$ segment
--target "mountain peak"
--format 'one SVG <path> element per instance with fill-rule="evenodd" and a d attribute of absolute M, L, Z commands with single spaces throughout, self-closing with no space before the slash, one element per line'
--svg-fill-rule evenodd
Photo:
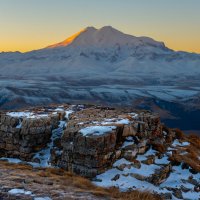
<path fill-rule="evenodd" d="M 99 29 L 101 31 L 112 31 L 117 30 L 111 26 L 105 26 Z"/>
<path fill-rule="evenodd" d="M 129 44 L 137 46 L 147 44 L 145 45 L 160 46 L 164 46 L 163 43 L 158 42 L 153 40 L 153 39 L 145 37 L 137 37 L 126 34 L 116 29 L 111 26 L 105 26 L 99 29 L 94 28 L 96 27 L 89 26 L 61 42 L 53 45 L 48 46 L 47 48 L 50 48 L 65 47 L 71 44 L 77 47 L 93 47 L 91 46 L 98 47 L 112 47 L 117 44 L 120 45 L 125 45 Z"/>
<path fill-rule="evenodd" d="M 92 26 L 89 26 L 84 29 L 86 31 L 96 31 L 97 29 L 96 28 Z"/>

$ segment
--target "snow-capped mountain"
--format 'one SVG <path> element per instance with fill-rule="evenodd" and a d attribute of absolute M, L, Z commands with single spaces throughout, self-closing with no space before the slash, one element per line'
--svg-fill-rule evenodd
<path fill-rule="evenodd" d="M 106 48 L 118 46 L 133 46 L 137 47 L 138 46 L 145 45 L 161 47 L 165 47 L 164 43 L 154 41 L 153 39 L 145 37 L 137 37 L 125 34 L 115 29 L 110 26 L 106 26 L 99 29 L 97 29 L 93 27 L 88 27 L 79 32 L 67 39 L 60 43 L 52 45 L 46 48 L 64 47 L 68 46 L 71 44 L 75 47 L 84 47 L 88 48 L 89 47 L 102 48 Z"/>
<path fill-rule="evenodd" d="M 183 52 L 176 52 L 167 48 L 162 42 L 158 42 L 148 37 L 137 37 L 125 34 L 109 26 L 107 26 L 100 29 L 96 29 L 93 27 L 89 27 L 70 37 L 62 42 L 51 45 L 46 48 L 26 53 L 4 53 L 0 54 L 0 72 L 2 76 L 10 76 L 14 75 L 30 77 L 36 76 L 45 77 L 49 76 L 76 77 L 88 76 L 93 79 L 101 78 L 106 76 L 112 79 L 116 77 L 128 80 L 132 82 L 134 80 L 144 82 L 144 77 L 153 80 L 165 82 L 171 81 L 175 77 L 183 78 L 185 76 L 200 76 L 200 55 Z"/>

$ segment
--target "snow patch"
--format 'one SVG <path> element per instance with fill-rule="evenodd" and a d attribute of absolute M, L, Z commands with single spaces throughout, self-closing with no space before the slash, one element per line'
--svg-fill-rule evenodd
<path fill-rule="evenodd" d="M 30 119 L 37 118 L 41 118 L 48 117 L 48 114 L 39 114 L 31 112 L 25 111 L 23 112 L 7 112 L 7 115 L 12 117 L 23 118 L 32 118 Z"/>
<path fill-rule="evenodd" d="M 13 163 L 17 164 L 22 162 L 22 160 L 15 158 L 9 158 L 3 157 L 1 158 L 0 159 L 0 160 L 10 162 L 8 163 Z"/>
<path fill-rule="evenodd" d="M 23 189 L 12 189 L 7 192 L 10 194 L 15 194 L 13 195 L 20 194 L 30 195 L 33 193 L 31 191 L 27 191 Z"/>
<path fill-rule="evenodd" d="M 118 119 L 115 118 L 111 119 L 106 119 L 102 122 L 101 123 L 102 125 L 113 124 L 128 124 L 131 122 L 127 119 Z"/>
<path fill-rule="evenodd" d="M 73 110 L 69 110 L 65 111 L 66 115 L 65 113 L 65 117 L 67 120 L 72 112 L 73 114 Z"/>
<path fill-rule="evenodd" d="M 131 164 L 131 162 L 126 160 L 125 158 L 122 158 L 118 160 L 113 164 L 113 167 L 116 167 L 121 165 L 122 164 Z"/>
<path fill-rule="evenodd" d="M 92 126 L 84 128 L 79 131 L 83 136 L 94 135 L 102 135 L 108 132 L 110 132 L 114 129 L 116 129 L 116 126 Z"/>
<path fill-rule="evenodd" d="M 35 197 L 34 200 L 53 200 L 49 197 Z"/>
<path fill-rule="evenodd" d="M 184 142 L 180 143 L 179 140 L 175 139 L 177 140 L 173 140 L 175 141 L 173 142 L 172 147 L 181 146 L 182 147 L 190 145 L 190 143 L 188 142 Z"/>

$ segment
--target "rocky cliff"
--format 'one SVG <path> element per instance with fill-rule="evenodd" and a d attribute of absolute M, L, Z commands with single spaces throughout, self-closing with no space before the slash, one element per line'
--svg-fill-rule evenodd
<path fill-rule="evenodd" d="M 59 121 L 59 117 L 58 113 L 54 114 L 50 113 L 46 114 L 42 114 L 43 110 L 33 113 L 28 111 L 18 112 L 2 113 L 0 116 L 0 146 L 1 156 L 19 158 L 23 160 L 28 160 L 32 158 L 34 152 L 38 151 L 45 147 L 48 142 L 50 141 L 52 129 L 56 127 Z"/>
<path fill-rule="evenodd" d="M 126 190 L 141 187 L 145 189 L 150 188 L 154 192 L 158 193 L 166 199 L 175 198 L 173 197 L 187 199 L 186 196 L 193 195 L 194 199 L 198 199 L 200 173 L 199 149 L 200 139 L 195 136 L 186 137 L 178 130 L 167 128 L 161 123 L 158 115 L 147 111 L 139 111 L 128 109 L 119 109 L 91 105 L 87 106 L 81 105 L 53 105 L 41 108 L 37 108 L 20 111 L 1 112 L 0 117 L 0 160 L 7 160 L 10 162 L 21 163 L 22 160 L 34 167 L 58 167 L 76 174 L 92 179 L 96 185 L 111 187 L 109 186 L 115 186 Z M 178 176 L 176 181 L 173 176 Z"/>

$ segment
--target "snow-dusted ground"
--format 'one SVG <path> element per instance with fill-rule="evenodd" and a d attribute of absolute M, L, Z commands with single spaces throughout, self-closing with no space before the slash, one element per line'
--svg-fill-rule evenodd
<path fill-rule="evenodd" d="M 119 188 L 123 191 L 130 189 L 147 190 L 158 193 L 172 193 L 172 200 L 177 200 L 172 191 L 171 191 L 166 188 L 178 188 L 185 187 L 191 190 L 187 192 L 182 191 L 183 199 L 194 200 L 199 200 L 200 196 L 200 193 L 194 191 L 194 185 L 186 181 L 192 176 L 198 183 L 200 180 L 200 173 L 196 174 L 192 174 L 188 169 L 182 169 L 181 166 L 173 166 L 172 171 L 167 179 L 162 183 L 158 187 L 146 181 L 139 179 L 135 178 L 134 174 L 140 175 L 140 177 L 148 177 L 152 175 L 155 171 L 161 168 L 161 166 L 165 165 L 169 163 L 168 154 L 166 154 L 161 158 L 156 157 L 154 164 L 148 165 L 141 162 L 142 161 L 146 160 L 148 156 L 157 154 L 155 150 L 150 149 L 143 155 L 137 155 L 136 160 L 140 161 L 141 167 L 139 169 L 133 166 L 133 163 L 129 161 L 124 158 L 119 159 L 113 164 L 113 168 L 108 170 L 104 173 L 97 176 L 94 182 L 96 185 L 104 187 L 110 187 L 114 186 Z M 176 149 L 176 147 L 185 147 L 190 144 L 187 142 L 182 142 L 175 140 L 171 146 L 171 149 Z M 119 165 L 123 166 L 125 164 L 125 168 L 120 168 Z M 117 179 L 114 179 L 116 176 L 117 175 Z"/>
<path fill-rule="evenodd" d="M 14 188 L 10 190 L 7 192 L 11 195 L 17 196 L 20 195 L 25 195 L 33 197 L 34 200 L 53 200 L 49 197 L 34 197 L 37 196 L 30 191 L 23 189 Z M 17 199 L 19 198 L 17 197 L 16 197 Z"/>

